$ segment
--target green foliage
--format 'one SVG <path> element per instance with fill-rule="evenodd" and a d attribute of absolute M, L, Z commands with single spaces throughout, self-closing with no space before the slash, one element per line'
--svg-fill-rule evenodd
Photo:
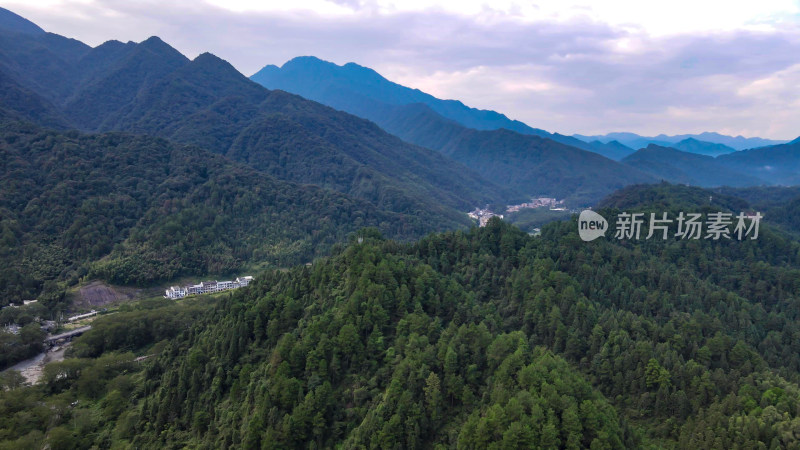
<path fill-rule="evenodd" d="M 173 338 L 185 330 L 189 329 L 213 304 L 212 300 L 199 298 L 199 299 L 184 300 L 181 304 L 169 304 L 175 302 L 168 299 L 166 305 L 142 305 L 134 309 L 128 308 L 117 313 L 103 316 L 92 322 L 92 328 L 74 340 L 70 350 L 71 356 L 96 358 L 107 352 L 118 351 L 136 351 L 159 342 Z"/>
<path fill-rule="evenodd" d="M 512 188 L 523 201 L 532 195 L 545 194 L 567 199 L 573 204 L 583 206 L 591 204 L 624 185 L 652 181 L 650 177 L 637 169 L 611 161 L 585 149 L 594 149 L 594 146 L 571 137 L 536 129 L 492 111 L 471 109 L 457 101 L 437 99 L 427 94 L 392 83 L 371 70 L 352 64 L 339 67 L 312 57 L 299 57 L 280 68 L 269 66 L 250 78 L 271 89 L 281 89 L 373 121 L 384 129 L 408 142 L 442 152 L 499 186 Z"/>
<path fill-rule="evenodd" d="M 800 269 L 798 244 L 766 224 L 758 240 L 738 242 L 669 240 L 656 242 L 579 241 L 574 222 L 550 223 L 536 239 L 496 219 L 485 228 L 431 235 L 414 244 L 399 244 L 368 230 L 333 257 L 317 259 L 313 265 L 263 273 L 248 288 L 238 290 L 198 316 L 189 309 L 182 318 L 169 304 L 154 302 L 106 319 L 74 344 L 86 356 L 105 351 L 96 359 L 75 359 L 48 366 L 42 386 L 4 391 L 0 413 L 0 438 L 9 443 L 47 440 L 52 435 L 82 439 L 81 445 L 120 443 L 137 447 L 258 448 L 538 448 L 797 448 L 800 443 L 800 321 Z M 705 208 L 690 202 L 702 193 L 661 184 L 648 192 L 616 196 L 613 206 L 636 210 L 641 199 L 662 198 L 658 208 Z M 132 349 L 167 336 L 162 352 L 138 366 L 130 363 L 131 356 L 107 351 Z M 138 344 L 114 339 L 125 321 L 134 331 L 176 326 L 177 334 L 152 335 Z M 158 314 L 178 316 L 175 321 L 157 319 Z M 79 411 L 62 412 L 75 400 Z M 69 418 L 53 420 L 54 411 Z"/>
<path fill-rule="evenodd" d="M 191 61 L 155 36 L 137 44 L 110 41 L 96 48 L 55 35 L 48 40 L 37 36 L 7 35 L 0 30 L 0 43 L 5 50 L 0 56 L 0 93 L 7 93 L 1 105 L 12 119 L 29 120 L 45 126 L 61 125 L 92 132 L 125 131 L 159 136 L 183 144 L 195 145 L 250 166 L 279 179 L 328 188 L 369 203 L 383 211 L 405 214 L 435 225 L 432 229 L 449 229 L 470 224 L 462 212 L 482 203 L 505 200 L 512 193 L 486 180 L 460 164 L 432 150 L 408 144 L 370 122 L 282 91 L 270 91 L 252 82 L 220 58 L 205 52 Z"/>
<path fill-rule="evenodd" d="M 235 296 L 198 329 L 186 357 L 159 360 L 161 382 L 152 394 L 161 400 L 142 413 L 151 429 L 137 438 L 139 445 L 205 443 L 219 447 L 240 445 L 321 446 L 407 447 L 440 445 L 482 449 L 490 446 L 594 448 L 634 447 L 653 442 L 670 448 L 700 442 L 699 447 L 746 447 L 757 442 L 797 445 L 791 428 L 798 417 L 800 360 L 791 340 L 797 331 L 797 256 L 792 246 L 773 246 L 777 234 L 765 227 L 764 239 L 751 243 L 665 242 L 660 249 L 600 241 L 576 246 L 574 223 L 548 225 L 537 240 L 493 220 L 486 229 L 433 236 L 407 248 L 386 241 L 350 246 L 342 255 L 307 268 L 266 276 L 248 292 Z M 202 435 L 192 439 L 194 410 L 208 404 L 216 405 Z M 732 422 L 759 420 L 756 434 L 738 432 Z M 756 268 L 762 279 L 730 278 Z M 762 254 L 783 264 L 774 265 L 761 259 Z M 637 423 L 642 435 L 627 424 Z M 199 392 L 196 399 L 182 392 Z M 166 418 L 177 417 L 168 428 Z"/>
<path fill-rule="evenodd" d="M 131 418 L 137 417 L 135 410 L 131 409 L 132 401 L 141 395 L 136 385 L 141 383 L 140 365 L 135 362 L 133 354 L 108 353 L 96 359 L 70 359 L 46 365 L 42 383 L 34 386 L 0 391 L 0 449 L 75 448 L 89 448 L 94 444 L 104 448 L 109 448 L 114 440 L 119 445 L 130 437 Z"/>
<path fill-rule="evenodd" d="M 39 324 L 34 321 L 25 325 L 20 329 L 18 334 L 13 334 L 4 330 L 0 329 L 0 370 L 23 360 L 34 356 L 42 351 L 43 347 L 42 343 L 46 333 L 41 329 Z"/>
<path fill-rule="evenodd" d="M 9 123 L 0 138 L 0 303 L 38 297 L 47 308 L 55 311 L 64 301 L 64 287 L 88 276 L 123 284 L 145 284 L 187 275 L 236 273 L 245 264 L 264 263 L 278 266 L 296 264 L 327 252 L 335 242 L 343 241 L 352 232 L 370 224 L 391 237 L 409 238 L 443 225 L 408 216 L 380 211 L 366 202 L 354 200 L 327 190 L 283 182 L 199 149 L 174 145 L 159 139 L 118 134 L 94 135 L 49 132 L 28 126 Z"/>
<path fill-rule="evenodd" d="M 545 208 L 535 208 L 533 209 L 523 209 L 519 211 L 504 215 L 504 220 L 515 225 L 525 231 L 532 232 L 534 228 L 540 228 L 546 224 L 555 221 L 569 219 L 572 213 L 568 211 L 556 211 Z"/>

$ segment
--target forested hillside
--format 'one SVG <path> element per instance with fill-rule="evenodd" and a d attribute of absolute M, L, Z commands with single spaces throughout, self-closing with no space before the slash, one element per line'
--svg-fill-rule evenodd
<path fill-rule="evenodd" d="M 111 41 L 94 48 L 54 34 L 21 35 L 0 30 L 0 42 L 6 50 L 0 54 L 0 90 L 14 90 L 14 96 L 0 97 L 0 106 L 10 116 L 48 126 L 79 129 L 90 132 L 121 131 L 164 137 L 178 143 L 195 145 L 249 165 L 272 176 L 289 181 L 320 185 L 367 201 L 386 211 L 416 215 L 433 224 L 469 223 L 463 212 L 483 204 L 526 199 L 511 188 L 501 188 L 464 166 L 432 150 L 407 144 L 367 121 L 285 92 L 269 91 L 243 76 L 224 60 L 205 52 L 192 61 L 155 36 L 140 43 Z"/>
<path fill-rule="evenodd" d="M 763 213 L 771 224 L 781 227 L 786 231 L 800 238 L 800 185 L 791 187 L 762 187 L 740 188 L 726 188 L 714 189 L 717 192 L 742 198 L 750 203 L 751 208 Z"/>
<path fill-rule="evenodd" d="M 704 187 L 725 186 L 758 186 L 766 183 L 752 174 L 745 168 L 737 169 L 729 168 L 711 156 L 692 153 L 672 148 L 651 144 L 646 148 L 641 149 L 623 158 L 621 162 L 651 175 L 655 178 L 672 182 Z"/>
<path fill-rule="evenodd" d="M 392 83 L 370 69 L 353 64 L 340 66 L 311 57 L 300 57 L 288 62 L 281 68 L 268 66 L 250 78 L 269 88 L 285 90 L 373 121 L 386 130 L 408 142 L 439 151 L 468 167 L 495 184 L 511 188 L 526 195 L 547 195 L 567 199 L 571 204 L 585 206 L 593 203 L 622 186 L 654 180 L 645 173 L 600 156 L 615 147 L 602 144 L 595 146 L 577 139 L 532 128 L 495 112 L 472 109 L 456 101 L 442 101 L 422 92 Z"/>
<path fill-rule="evenodd" d="M 85 445 L 124 441 L 140 447 L 265 448 L 350 446 L 412 448 L 440 445 L 463 448 L 634 448 L 655 446 L 670 448 L 797 448 L 800 441 L 800 327 L 800 245 L 764 223 L 757 241 L 579 241 L 575 221 L 550 224 L 535 238 L 494 219 L 487 228 L 433 235 L 413 244 L 401 245 L 367 232 L 336 256 L 285 272 L 263 273 L 256 284 L 227 298 L 169 342 L 155 360 L 129 370 L 121 389 L 118 369 L 98 371 L 98 364 L 129 357 L 114 351 L 140 351 L 160 336 L 129 343 L 114 337 L 112 323 L 86 334 L 76 344 L 76 355 L 101 359 L 69 360 L 55 367 L 43 386 L 6 392 L 2 435 L 10 444 L 47 441 L 58 431 Z M 709 191 L 663 185 L 631 188 L 616 195 L 601 212 L 648 210 L 648 199 L 662 199 L 652 208 L 722 210 L 747 205 L 733 196 L 711 205 L 697 204 Z M 34 400 L 53 406 L 78 399 L 79 406 L 30 418 L 20 409 Z M 88 392 L 87 373 L 98 380 Z"/>
<path fill-rule="evenodd" d="M 364 67 L 344 66 L 356 75 L 343 83 L 374 88 L 363 98 L 342 90 L 337 99 L 361 108 L 408 143 L 366 120 L 282 91 L 270 91 L 247 79 L 224 60 L 205 52 L 191 60 L 155 36 L 139 43 L 110 41 L 96 47 L 50 33 L 0 7 L 0 306 L 36 297 L 40 302 L 0 311 L 0 368 L 40 353 L 46 343 L 43 319 L 57 319 L 69 308 L 65 291 L 91 279 L 141 288 L 179 279 L 254 275 L 254 282 L 236 290 L 177 299 L 134 299 L 109 308 L 67 346 L 65 359 L 45 365 L 39 382 L 29 386 L 18 371 L 0 371 L 0 450 L 100 448 L 303 449 L 531 449 L 800 449 L 800 191 L 797 187 L 715 188 L 644 184 L 662 177 L 700 184 L 796 183 L 800 165 L 799 142 L 711 157 L 652 147 L 628 156 L 631 167 L 579 149 L 594 146 L 618 157 L 631 151 L 619 142 L 563 144 L 577 139 L 533 129 L 492 111 L 481 111 L 392 84 Z M 615 218 L 621 212 L 660 213 L 764 213 L 756 239 L 680 239 L 673 221 L 662 239 L 617 239 Z M 533 236 L 495 217 L 483 228 L 472 227 L 464 211 L 487 204 L 500 206 L 544 193 L 594 208 L 611 225 L 604 237 L 585 243 L 570 212 L 526 209 L 512 218 L 532 227 L 538 213 L 566 215 Z M 330 94 L 341 68 L 328 67 L 314 88 Z M 682 143 L 697 152 L 728 152 L 726 147 L 688 140 Z M 725 142 L 752 142 L 739 136 Z"/>
<path fill-rule="evenodd" d="M 800 184 L 800 143 L 796 140 L 789 143 L 759 148 L 722 155 L 717 159 L 725 166 L 740 170 L 748 169 L 761 178 L 769 181 L 769 184 L 777 184 L 788 186 Z"/>
<path fill-rule="evenodd" d="M 363 226 L 377 226 L 387 234 L 401 238 L 418 237 L 432 228 L 420 217 L 382 211 L 367 202 L 352 199 L 333 191 L 280 181 L 202 149 L 172 144 L 162 139 L 122 134 L 83 135 L 77 132 L 58 133 L 7 121 L 0 137 L 0 303 L 39 297 L 52 306 L 61 299 L 64 285 L 72 285 L 84 277 L 99 277 L 110 282 L 145 284 L 185 275 L 228 274 L 251 264 L 293 265 L 326 253 L 332 245 Z M 459 226 L 458 221 L 442 227 Z"/>

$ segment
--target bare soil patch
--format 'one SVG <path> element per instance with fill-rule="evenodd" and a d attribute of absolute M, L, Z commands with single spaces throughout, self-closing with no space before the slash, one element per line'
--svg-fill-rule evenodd
<path fill-rule="evenodd" d="M 74 306 L 86 308 L 106 305 L 112 303 L 131 300 L 141 296 L 142 289 L 118 287 L 113 287 L 97 280 L 85 286 L 81 287 L 75 300 Z"/>

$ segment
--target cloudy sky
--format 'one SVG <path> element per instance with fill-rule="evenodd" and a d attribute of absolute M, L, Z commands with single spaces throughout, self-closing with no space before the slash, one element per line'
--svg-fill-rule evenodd
<path fill-rule="evenodd" d="M 248 77 L 266 64 L 281 64 L 295 56 L 312 55 L 340 64 L 354 62 L 373 68 L 391 80 L 445 98 L 456 98 L 473 107 L 497 110 L 536 127 L 568 134 L 602 134 L 613 131 L 630 131 L 648 135 L 716 131 L 727 134 L 794 140 L 800 133 L 800 0 L 675 0 L 665 1 L 623 0 L 553 0 L 522 2 L 514 0 L 471 0 L 424 2 L 416 0 L 287 0 L 274 2 L 250 0 L 140 1 L 118 0 L 0 0 L 0 4 L 50 31 L 96 45 L 110 39 L 140 41 L 156 34 L 191 58 L 207 50 L 227 60 Z"/>

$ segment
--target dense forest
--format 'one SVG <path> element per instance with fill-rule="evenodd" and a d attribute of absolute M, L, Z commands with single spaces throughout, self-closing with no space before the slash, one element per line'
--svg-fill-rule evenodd
<path fill-rule="evenodd" d="M 63 299 L 64 287 L 73 285 L 85 277 L 100 278 L 114 283 L 143 285 L 187 275 L 230 274 L 250 264 L 285 266 L 308 261 L 327 252 L 332 246 L 363 226 L 375 226 L 388 235 L 403 239 L 417 237 L 429 231 L 461 226 L 443 219 L 439 222 L 380 210 L 371 204 L 326 189 L 280 181 L 202 149 L 172 144 L 162 139 L 122 134 L 87 135 L 76 132 L 54 132 L 15 122 L 5 122 L 0 137 L 0 305 L 38 297 L 52 312 Z"/>
<path fill-rule="evenodd" d="M 432 235 L 410 245 L 382 239 L 377 230 L 362 231 L 363 243 L 354 241 L 333 256 L 287 271 L 265 271 L 252 286 L 227 296 L 194 320 L 186 321 L 174 338 L 158 334 L 143 317 L 160 309 L 107 317 L 75 343 L 75 358 L 49 367 L 43 384 L 3 391 L 0 436 L 11 449 L 65 441 L 77 446 L 233 448 L 317 448 L 333 446 L 379 448 L 457 447 L 462 448 L 800 448 L 800 244 L 766 223 L 755 241 L 579 241 L 574 220 L 547 224 L 536 238 L 494 218 L 486 228 Z M 730 196 L 706 205 L 708 190 L 662 185 L 626 189 L 607 201 L 602 211 L 701 208 L 734 212 L 746 202 Z M 123 322 L 143 323 L 138 341 L 112 338 Z M 130 362 L 137 354 L 158 354 L 140 365 Z M 6 385 L 19 384 L 9 376 Z"/>
<path fill-rule="evenodd" d="M 207 52 L 191 60 L 156 36 L 138 43 L 110 41 L 94 48 L 73 39 L 47 33 L 23 34 L 5 32 L 0 25 L 0 98 L 0 113 L 51 127 L 72 128 L 88 132 L 120 131 L 162 137 L 181 144 L 194 145 L 251 166 L 278 179 L 321 186 L 369 202 L 382 210 L 416 216 L 424 220 L 469 223 L 462 213 L 484 203 L 527 198 L 528 194 L 495 185 L 461 164 L 432 150 L 412 145 L 389 134 L 371 122 L 282 91 L 270 91 L 246 78 L 227 62 Z"/>
<path fill-rule="evenodd" d="M 800 186 L 782 187 L 764 187 L 732 188 L 722 188 L 714 189 L 715 192 L 738 197 L 748 202 L 753 209 L 764 213 L 770 223 L 780 227 L 796 237 L 800 237 Z"/>
<path fill-rule="evenodd" d="M 35 305 L 0 310 L 0 325 L 17 324 L 21 327 L 0 331 L 0 369 L 42 351 L 44 333 L 39 322 L 69 308 L 66 290 L 90 279 L 142 287 L 185 277 L 229 276 L 245 269 L 257 277 L 248 287 L 205 297 L 133 300 L 93 320 L 91 328 L 73 341 L 64 360 L 46 365 L 39 383 L 31 386 L 15 371 L 0 372 L 0 449 L 145 448 L 243 449 L 323 448 L 591 448 L 800 449 L 800 189 L 778 187 L 704 189 L 666 184 L 628 186 L 606 197 L 594 210 L 609 219 L 620 213 L 765 213 L 757 239 L 680 239 L 671 223 L 666 240 L 615 239 L 613 230 L 593 242 L 580 240 L 575 216 L 546 224 L 535 237 L 498 218 L 471 230 L 464 211 L 487 204 L 494 206 L 549 192 L 583 205 L 620 186 L 656 180 L 643 172 L 552 140 L 507 131 L 468 129 L 422 105 L 390 106 L 386 120 L 430 149 L 409 144 L 365 120 L 282 91 L 270 91 L 247 79 L 224 60 L 205 52 L 192 61 L 155 36 L 140 43 L 109 41 L 95 48 L 49 33 L 0 8 L 0 149 L 0 306 L 37 297 Z M 726 181 L 755 167 L 778 166 L 774 182 L 797 183 L 796 142 L 709 159 L 675 154 L 667 177 L 695 183 L 722 161 L 730 168 Z M 523 211 L 510 219 L 530 229 L 554 218 L 551 212 Z"/>

